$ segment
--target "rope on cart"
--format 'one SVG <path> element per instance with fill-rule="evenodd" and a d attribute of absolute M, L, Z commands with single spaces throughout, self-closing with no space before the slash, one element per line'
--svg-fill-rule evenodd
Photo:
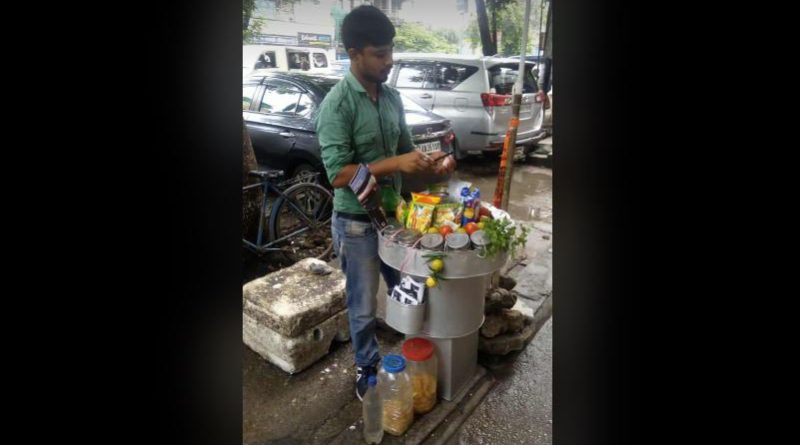
<path fill-rule="evenodd" d="M 402 274 L 404 271 L 407 264 L 409 260 L 413 255 L 417 246 L 421 241 L 422 238 L 418 238 L 407 250 L 406 256 L 401 264 L 400 273 Z"/>

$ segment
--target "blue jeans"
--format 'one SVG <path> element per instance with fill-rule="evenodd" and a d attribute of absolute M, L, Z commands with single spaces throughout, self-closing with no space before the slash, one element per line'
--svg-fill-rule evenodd
<path fill-rule="evenodd" d="M 377 233 L 370 223 L 341 218 L 334 212 L 332 220 L 332 235 L 335 254 L 340 258 L 341 266 L 346 278 L 346 302 L 348 310 L 350 333 L 357 366 L 376 366 L 381 357 L 375 335 L 377 302 L 376 295 L 379 283 L 379 271 L 383 276 L 389 290 L 399 283 L 399 272 L 384 264 L 378 256 L 378 240 Z"/>

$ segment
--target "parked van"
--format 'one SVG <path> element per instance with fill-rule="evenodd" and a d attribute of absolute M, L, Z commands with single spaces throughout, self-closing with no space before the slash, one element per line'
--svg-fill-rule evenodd
<path fill-rule="evenodd" d="M 468 154 L 483 154 L 497 157 L 501 152 L 509 122 L 512 115 L 512 88 L 519 74 L 519 60 L 507 58 L 443 54 L 427 54 L 395 53 L 393 70 L 387 83 L 404 93 L 426 109 L 450 120 L 456 135 L 456 157 L 461 158 Z M 532 150 L 535 143 L 548 135 L 542 127 L 544 118 L 545 93 L 539 90 L 532 72 L 535 64 L 527 61 L 523 75 L 523 91 L 516 145 L 528 152 Z"/>

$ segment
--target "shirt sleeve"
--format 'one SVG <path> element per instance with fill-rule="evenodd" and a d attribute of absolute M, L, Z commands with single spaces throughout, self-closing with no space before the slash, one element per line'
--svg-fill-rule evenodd
<path fill-rule="evenodd" d="M 346 108 L 344 101 L 324 101 L 317 117 L 316 127 L 322 160 L 329 182 L 332 183 L 342 168 L 349 164 L 353 163 L 354 155 L 354 150 L 351 146 L 351 140 L 349 130 L 352 126 L 352 115 Z"/>

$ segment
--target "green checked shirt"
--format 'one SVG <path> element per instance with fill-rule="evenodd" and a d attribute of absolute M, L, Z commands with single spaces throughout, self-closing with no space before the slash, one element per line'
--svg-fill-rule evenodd
<path fill-rule="evenodd" d="M 410 132 L 405 121 L 404 107 L 399 93 L 389 86 L 381 85 L 378 91 L 378 99 L 377 104 L 372 101 L 366 91 L 353 74 L 349 72 L 330 91 L 321 104 L 316 123 L 316 128 L 321 151 L 321 155 L 328 178 L 331 183 L 343 167 L 349 164 L 371 163 L 414 150 Z M 349 213 L 366 213 L 348 186 L 334 189 L 334 210 Z M 389 180 L 396 193 L 400 194 L 401 176 L 399 172 L 378 180 L 382 184 Z"/>

